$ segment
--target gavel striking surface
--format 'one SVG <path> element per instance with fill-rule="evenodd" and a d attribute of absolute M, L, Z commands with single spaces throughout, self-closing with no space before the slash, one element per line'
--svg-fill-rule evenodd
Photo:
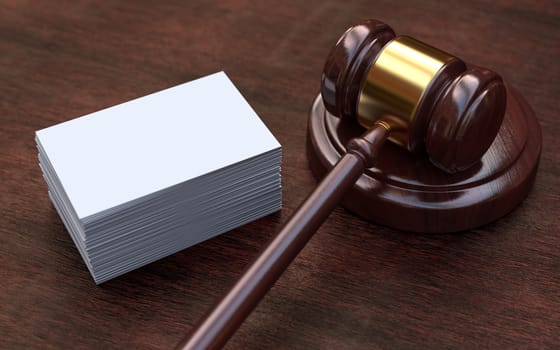
<path fill-rule="evenodd" d="M 539 125 L 531 108 L 519 93 L 509 86 L 506 113 L 498 135 L 479 163 L 462 172 L 450 174 L 436 168 L 429 160 L 426 154 L 411 154 L 388 142 L 379 153 L 374 166 L 366 170 L 343 201 L 343 206 L 362 217 L 373 222 L 408 231 L 437 233 L 461 231 L 476 227 L 497 219 L 508 213 L 525 198 L 533 183 L 540 156 L 542 139 Z M 321 97 L 317 95 L 309 115 L 307 148 L 312 171 L 320 179 L 336 162 L 344 152 L 348 140 L 364 130 L 354 121 L 335 117 L 325 110 Z"/>

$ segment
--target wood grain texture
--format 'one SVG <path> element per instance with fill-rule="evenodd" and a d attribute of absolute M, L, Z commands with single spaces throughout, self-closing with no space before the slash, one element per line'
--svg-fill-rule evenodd
<path fill-rule="evenodd" d="M 253 1 L 129 2 L 60 1 L 38 2 L 14 0 L 0 2 L 0 327 L 1 348 L 86 349 L 111 348 L 170 349 L 232 283 L 316 183 L 308 167 L 305 149 L 307 114 L 318 89 L 325 56 L 343 30 L 366 16 L 389 22 L 396 31 L 409 34 L 466 60 L 494 69 L 522 93 L 534 109 L 543 129 L 543 151 L 535 186 L 521 206 L 502 220 L 463 234 L 424 235 L 401 232 L 368 223 L 338 207 L 225 348 L 229 349 L 509 348 L 557 348 L 560 343 L 560 192 L 560 123 L 557 116 L 560 91 L 560 6 L 554 1 L 405 2 L 401 1 L 354 2 L 316 1 L 257 2 Z M 275 214 L 96 287 L 49 200 L 38 166 L 33 138 L 35 130 L 211 73 L 224 69 L 283 145 L 284 210 Z"/>

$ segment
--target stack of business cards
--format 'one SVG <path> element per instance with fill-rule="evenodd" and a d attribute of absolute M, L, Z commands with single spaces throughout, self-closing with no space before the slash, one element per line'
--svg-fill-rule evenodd
<path fill-rule="evenodd" d="M 40 165 L 48 187 L 50 197 L 96 282 L 100 283 L 276 211 L 281 208 L 281 146 L 224 73 L 221 72 L 35 132 Z"/>

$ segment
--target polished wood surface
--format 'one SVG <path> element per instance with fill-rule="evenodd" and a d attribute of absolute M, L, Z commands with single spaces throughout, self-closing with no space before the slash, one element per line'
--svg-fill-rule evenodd
<path fill-rule="evenodd" d="M 114 348 L 171 349 L 245 268 L 316 184 L 305 154 L 307 114 L 318 89 L 325 56 L 340 32 L 364 17 L 374 17 L 391 24 L 399 33 L 407 33 L 464 59 L 494 69 L 520 91 L 534 109 L 543 131 L 543 152 L 534 188 L 521 206 L 499 221 L 465 233 L 435 235 L 411 234 L 374 225 L 338 207 L 227 345 L 226 349 L 280 349 L 463 348 L 557 348 L 560 343 L 560 218 L 560 183 L 557 98 L 560 94 L 559 41 L 560 8 L 556 2 L 515 1 L 480 1 L 476 2 L 339 2 L 311 1 L 275 2 L 118 2 L 66 1 L 38 2 L 2 1 L 0 15 L 0 118 L 1 123 L 0 194 L 0 348 Z M 283 211 L 96 287 L 79 255 L 50 202 L 38 168 L 33 139 L 33 131 L 57 123 L 222 69 L 226 72 L 283 145 Z"/>

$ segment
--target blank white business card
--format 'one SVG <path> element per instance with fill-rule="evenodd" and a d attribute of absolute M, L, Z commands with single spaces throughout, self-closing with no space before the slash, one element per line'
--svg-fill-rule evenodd
<path fill-rule="evenodd" d="M 224 73 L 220 72 L 75 119 L 36 132 L 37 143 L 48 160 L 77 216 L 80 221 L 159 191 L 280 148 L 279 143 Z"/>

